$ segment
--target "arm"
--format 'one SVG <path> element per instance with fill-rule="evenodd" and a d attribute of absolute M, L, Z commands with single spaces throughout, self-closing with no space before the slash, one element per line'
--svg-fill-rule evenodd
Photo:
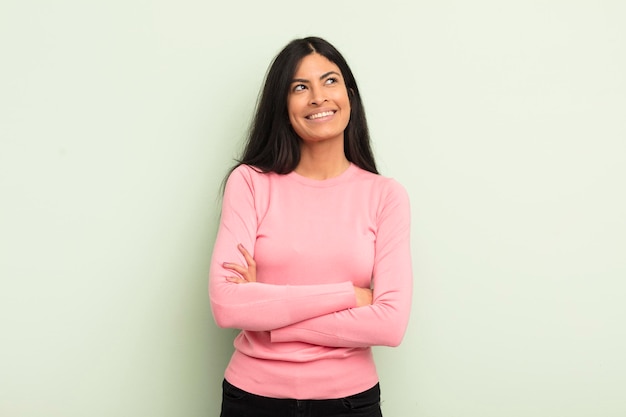
<path fill-rule="evenodd" d="M 394 181 L 392 188 L 387 193 L 377 221 L 378 226 L 376 236 L 375 251 L 373 303 L 369 306 L 344 310 L 309 319 L 271 332 L 271 342 L 286 342 L 299 341 L 319 345 L 335 347 L 364 347 L 378 345 L 397 346 L 401 341 L 407 326 L 410 312 L 412 289 L 412 275 L 410 247 L 410 211 L 408 197 L 404 189 Z"/>
<path fill-rule="evenodd" d="M 356 306 L 355 290 L 349 281 L 335 284 L 297 286 L 281 285 L 253 282 L 242 285 L 227 279 L 235 275 L 232 269 L 224 266 L 225 262 L 242 265 L 246 265 L 246 259 L 238 248 L 238 244 L 248 249 L 253 258 L 256 236 L 258 215 L 255 198 L 256 187 L 262 187 L 262 179 L 254 177 L 247 167 L 241 166 L 233 172 L 227 182 L 223 199 L 222 214 L 215 245 L 213 251 L 209 276 L 209 294 L 213 315 L 218 326 L 260 331 L 274 329 L 305 320 Z"/>

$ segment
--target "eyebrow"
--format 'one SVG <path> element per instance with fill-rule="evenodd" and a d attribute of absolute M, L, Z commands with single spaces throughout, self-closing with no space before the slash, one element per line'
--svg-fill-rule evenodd
<path fill-rule="evenodd" d="M 333 74 L 340 76 L 342 75 L 335 71 L 330 71 L 326 73 L 325 73 L 318 78 L 321 80 L 322 80 Z M 303 79 L 297 78 L 292 80 L 292 83 L 297 82 L 305 83 L 309 83 L 310 81 L 306 79 Z"/>

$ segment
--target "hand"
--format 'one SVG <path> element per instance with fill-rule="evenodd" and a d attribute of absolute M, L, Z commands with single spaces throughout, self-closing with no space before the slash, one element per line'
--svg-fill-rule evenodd
<path fill-rule="evenodd" d="M 354 286 L 355 293 L 357 301 L 357 307 L 368 306 L 372 304 L 373 300 L 373 291 L 369 288 L 363 288 Z"/>
<path fill-rule="evenodd" d="M 223 267 L 227 269 L 231 270 L 239 274 L 238 276 L 232 276 L 226 277 L 227 281 L 239 284 L 242 283 L 256 282 L 256 263 L 252 257 L 248 252 L 240 243 L 237 247 L 238 249 L 243 255 L 248 266 L 243 266 L 238 264 L 230 263 L 223 263 Z"/>

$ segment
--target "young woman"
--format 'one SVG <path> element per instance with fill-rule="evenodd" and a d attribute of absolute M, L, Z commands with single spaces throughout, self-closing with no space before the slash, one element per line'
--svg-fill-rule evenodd
<path fill-rule="evenodd" d="M 292 41 L 277 55 L 269 70 L 242 158 L 228 177 L 224 191 L 221 221 L 212 257 L 209 292 L 213 316 L 220 327 L 241 329 L 223 383 L 222 417 L 255 416 L 381 416 L 378 378 L 370 347 L 375 345 L 398 346 L 405 332 L 410 312 L 412 285 L 410 250 L 410 213 L 408 195 L 400 184 L 377 173 L 361 98 L 353 74 L 341 54 L 324 39 L 312 37 Z"/>

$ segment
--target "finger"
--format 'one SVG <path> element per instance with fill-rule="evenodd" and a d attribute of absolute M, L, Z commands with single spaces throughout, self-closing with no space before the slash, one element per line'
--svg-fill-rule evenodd
<path fill-rule="evenodd" d="M 248 281 L 240 277 L 232 276 L 226 277 L 226 279 L 229 282 L 239 284 L 243 283 L 247 283 Z"/>
<path fill-rule="evenodd" d="M 233 264 L 223 265 L 227 269 L 233 270 L 231 271 L 236 272 L 241 276 L 238 276 L 238 278 L 242 278 L 247 282 L 251 281 L 250 273 L 249 273 L 248 269 L 239 265 Z"/>
<path fill-rule="evenodd" d="M 227 269 L 229 269 L 241 274 L 247 273 L 247 268 L 243 266 L 237 264 L 231 263 L 223 263 L 223 267 Z"/>
<path fill-rule="evenodd" d="M 238 248 L 244 257 L 248 266 L 255 266 L 255 262 L 253 258 L 250 254 L 245 248 L 242 244 L 238 244 Z"/>
<path fill-rule="evenodd" d="M 248 267 L 244 276 L 249 282 L 256 282 L 256 262 L 254 259 L 241 243 L 240 245 L 239 243 L 238 248 L 244 257 L 248 266 Z"/>

